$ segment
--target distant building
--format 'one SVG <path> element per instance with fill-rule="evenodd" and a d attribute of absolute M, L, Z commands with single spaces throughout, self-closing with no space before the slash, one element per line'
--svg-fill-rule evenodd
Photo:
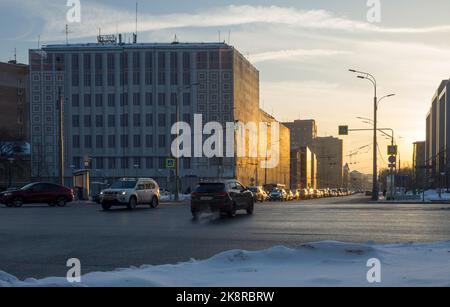
<path fill-rule="evenodd" d="M 370 175 L 364 174 L 360 172 L 356 171 L 352 171 L 349 175 L 349 188 L 356 191 L 367 191 L 372 189 L 372 176 Z"/>
<path fill-rule="evenodd" d="M 93 180 L 100 180 L 134 176 L 155 177 L 163 188 L 173 189 L 175 171 L 166 168 L 166 159 L 171 157 L 171 145 L 174 137 L 171 133 L 171 127 L 176 121 L 176 105 L 180 105 L 180 120 L 192 124 L 195 113 L 203 115 L 203 124 L 213 121 L 221 123 L 225 127 L 227 123 L 257 121 L 276 122 L 274 118 L 259 109 L 259 71 L 233 47 L 223 43 L 154 43 L 124 44 L 113 40 L 106 43 L 57 45 L 49 45 L 37 50 L 30 50 L 32 125 L 31 129 L 32 149 L 32 168 L 34 177 L 55 180 L 60 176 L 59 119 L 56 107 L 60 94 L 64 101 L 64 175 L 66 184 L 71 184 L 72 174 L 79 169 L 89 169 Z M 182 158 L 179 165 L 183 192 L 193 187 L 202 179 L 237 177 L 244 185 L 261 184 L 265 181 L 289 184 L 290 139 L 288 129 L 280 124 L 280 136 L 276 143 L 280 148 L 280 162 L 278 166 L 267 170 L 261 167 L 261 159 L 240 157 L 226 158 Z"/>
<path fill-rule="evenodd" d="M 300 181 L 299 188 L 303 189 L 307 188 L 316 189 L 317 187 L 317 172 L 316 174 L 317 166 L 317 162 L 315 154 L 307 147 L 300 147 L 300 164 L 301 168 L 300 173 Z"/>
<path fill-rule="evenodd" d="M 427 165 L 426 175 L 427 179 L 426 180 L 428 185 L 436 188 L 442 181 L 446 182 L 447 186 L 450 184 L 450 157 L 449 153 L 450 145 L 450 84 L 449 80 L 443 80 L 433 96 L 430 108 L 426 118 L 426 128 L 425 161 Z"/>
<path fill-rule="evenodd" d="M 29 69 L 28 65 L 23 64 L 19 64 L 14 61 L 6 63 L 0 63 L 0 188 L 20 186 L 30 180 L 30 159 L 28 126 L 29 122 L 28 111 L 28 81 Z"/>
<path fill-rule="evenodd" d="M 290 122 L 282 123 L 290 130 L 291 138 L 291 148 L 296 149 L 303 147 L 308 147 L 314 151 L 315 140 L 317 136 L 317 126 L 315 120 L 295 120 L 294 122 Z"/>
<path fill-rule="evenodd" d="M 415 142 L 413 145 L 413 180 L 415 187 L 424 187 L 426 176 L 425 178 L 426 170 L 425 166 L 426 164 L 426 158 L 425 160 L 426 152 L 426 144 L 425 140 L 420 142 Z"/>
<path fill-rule="evenodd" d="M 318 137 L 315 141 L 315 146 L 317 158 L 317 184 L 318 188 L 339 188 L 343 187 L 343 141 L 340 139 L 332 137 Z"/>
<path fill-rule="evenodd" d="M 348 189 L 350 185 L 350 171 L 351 171 L 348 163 L 344 165 L 343 170 L 343 188 Z"/>

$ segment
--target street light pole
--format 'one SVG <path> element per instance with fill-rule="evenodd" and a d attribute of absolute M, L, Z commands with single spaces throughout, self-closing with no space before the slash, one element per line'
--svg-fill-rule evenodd
<path fill-rule="evenodd" d="M 373 123 L 374 121 L 373 138 L 373 177 L 372 200 L 374 201 L 378 201 L 379 197 L 378 177 L 377 154 L 378 154 L 377 149 L 377 112 L 378 108 L 377 87 L 377 82 L 375 77 L 369 73 L 355 70 L 350 68 L 349 72 L 358 73 L 358 78 L 368 80 L 373 84 L 374 88 L 374 118 Z"/>

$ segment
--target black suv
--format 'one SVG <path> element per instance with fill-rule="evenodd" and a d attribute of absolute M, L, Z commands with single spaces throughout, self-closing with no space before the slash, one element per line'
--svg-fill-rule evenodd
<path fill-rule="evenodd" d="M 253 214 L 254 208 L 254 200 L 253 193 L 236 180 L 225 180 L 223 181 L 200 183 L 199 185 L 191 195 L 191 211 L 194 218 L 198 217 L 199 213 L 204 212 L 215 212 L 226 213 L 231 217 L 235 216 L 237 210 L 246 210 L 247 214 Z"/>

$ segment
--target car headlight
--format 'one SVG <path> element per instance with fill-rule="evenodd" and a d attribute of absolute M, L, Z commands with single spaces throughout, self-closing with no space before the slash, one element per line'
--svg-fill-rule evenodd
<path fill-rule="evenodd" d="M 100 196 L 104 195 L 104 194 L 103 190 L 101 193 L 100 191 Z"/>
<path fill-rule="evenodd" d="M 127 195 L 127 193 L 128 192 L 124 191 L 120 194 L 123 196 Z"/>
<path fill-rule="evenodd" d="M 13 194 L 11 193 L 5 193 L 4 196 L 7 197 L 11 196 Z"/>

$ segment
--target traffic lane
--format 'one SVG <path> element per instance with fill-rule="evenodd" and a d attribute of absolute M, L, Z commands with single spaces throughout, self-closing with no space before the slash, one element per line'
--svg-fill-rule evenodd
<path fill-rule="evenodd" d="M 204 259 L 225 250 L 234 249 L 258 250 L 281 244 L 291 246 L 313 241 L 332 240 L 358 242 L 376 241 L 381 242 L 432 241 L 448 240 L 450 208 L 437 205 L 420 206 L 412 205 L 333 204 L 331 199 L 298 202 L 258 204 L 255 216 L 241 214 L 233 219 L 205 216 L 199 221 L 192 221 L 188 204 L 163 206 L 156 210 L 144 208 L 132 212 L 120 208 L 105 213 L 96 205 L 72 205 L 66 208 L 29 207 L 0 210 L 0 249 L 9 253 L 0 255 L 1 269 L 21 277 L 43 277 L 51 275 L 64 276 L 67 269 L 65 265 L 68 258 L 80 258 L 84 272 L 109 270 L 134 265 L 175 263 L 193 258 Z"/>

